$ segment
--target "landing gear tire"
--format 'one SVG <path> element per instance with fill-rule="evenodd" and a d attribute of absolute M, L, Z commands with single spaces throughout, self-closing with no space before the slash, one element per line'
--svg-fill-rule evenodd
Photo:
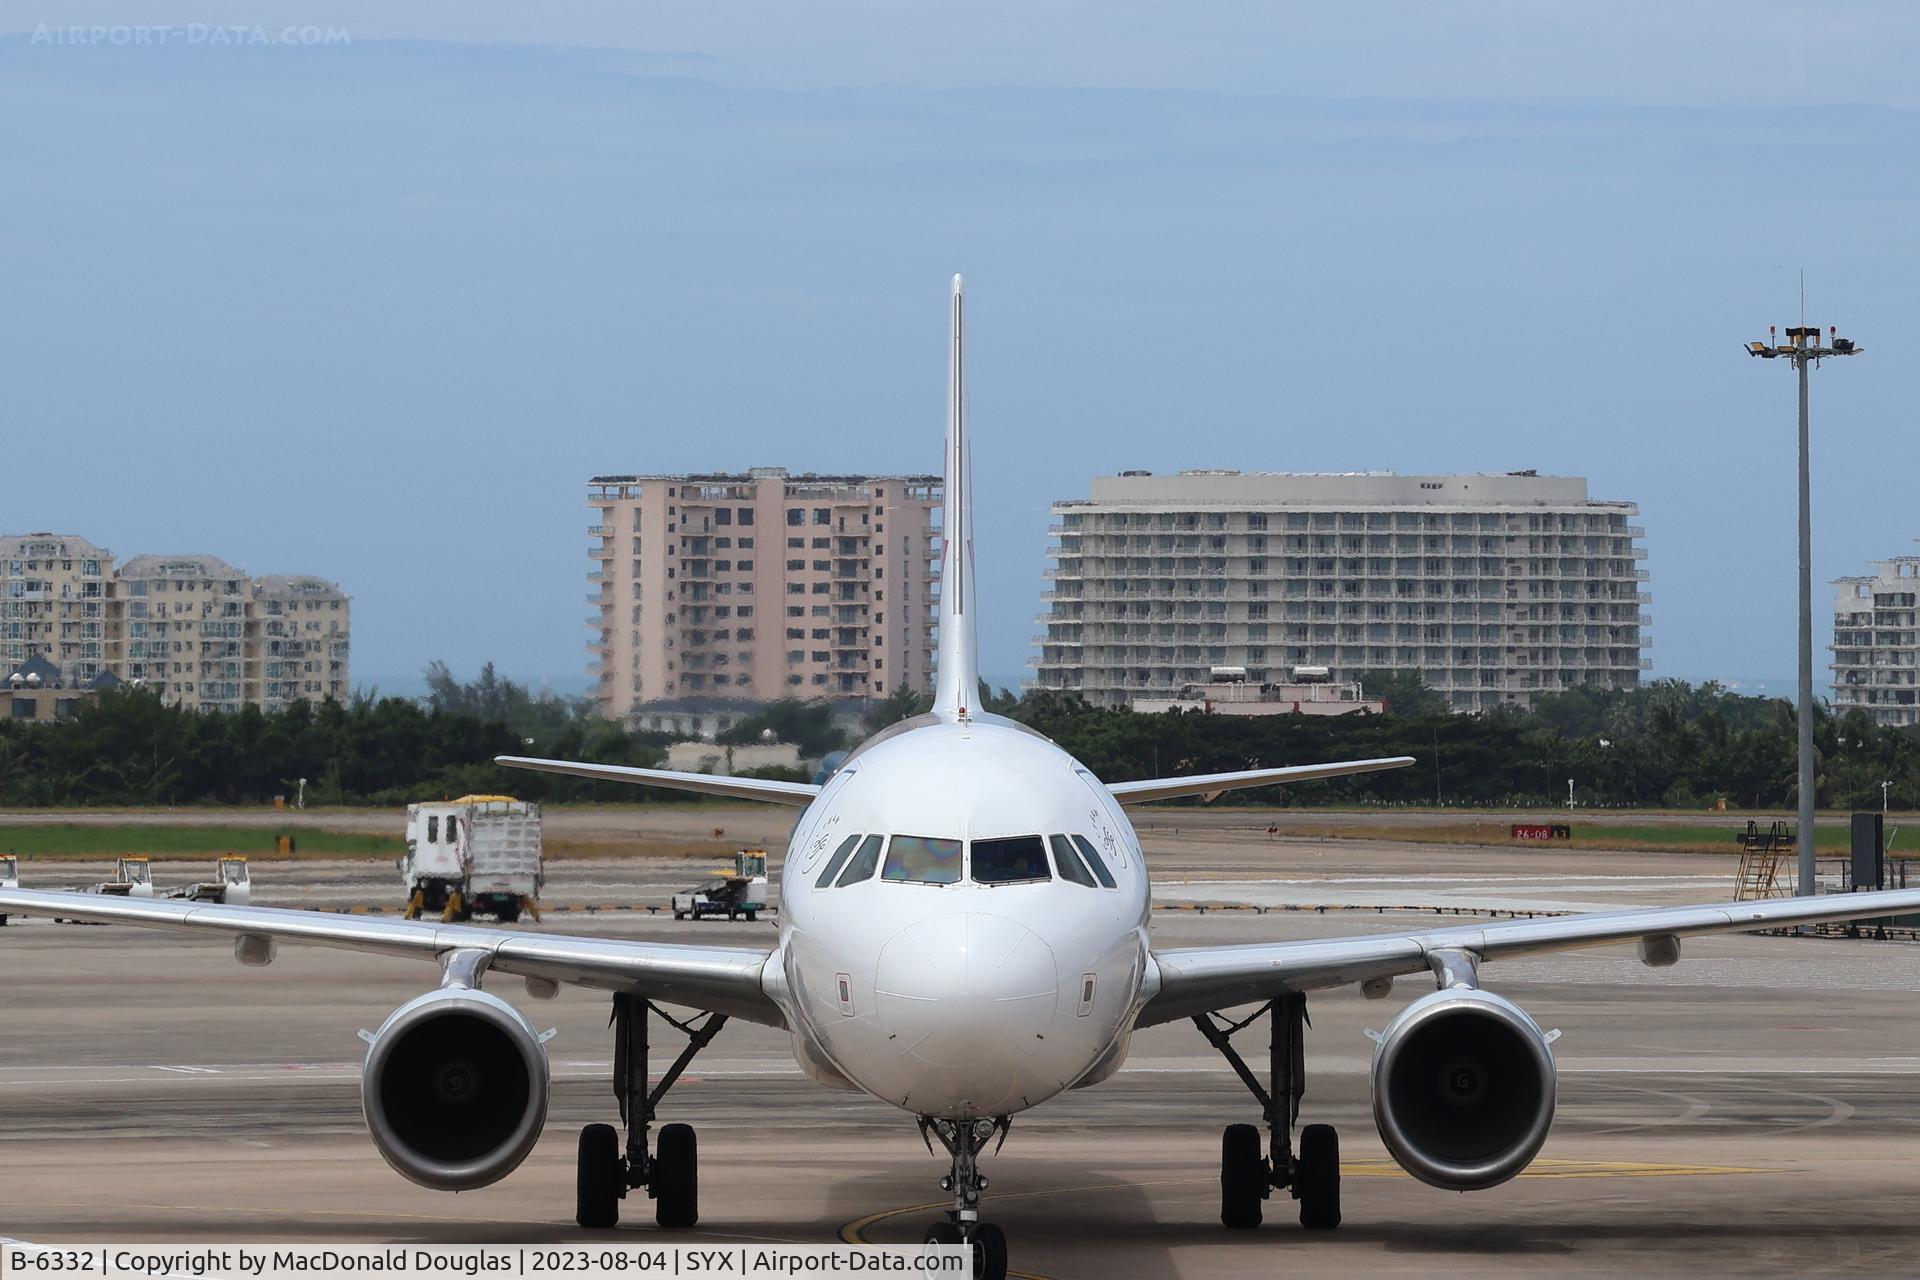
<path fill-rule="evenodd" d="M 659 1131 L 652 1173 L 652 1188 L 656 1201 L 656 1220 L 661 1228 L 680 1230 L 692 1228 L 698 1221 L 698 1178 L 696 1137 L 692 1126 L 682 1123 L 664 1125 Z"/>
<path fill-rule="evenodd" d="M 1226 1126 L 1223 1134 L 1220 1181 L 1221 1185 L 1221 1222 L 1230 1229 L 1254 1229 L 1261 1224 L 1263 1215 L 1262 1204 L 1268 1185 L 1268 1172 L 1259 1128 L 1248 1123 Z"/>
<path fill-rule="evenodd" d="M 923 1236 L 923 1244 L 957 1245 L 961 1243 L 961 1236 L 957 1226 L 950 1222 L 937 1222 L 928 1226 Z"/>
<path fill-rule="evenodd" d="M 974 1274 L 975 1280 L 1006 1280 L 1008 1272 L 1008 1248 L 1005 1234 L 997 1225 L 990 1223 L 978 1223 L 973 1232 Z"/>
<path fill-rule="evenodd" d="M 1317 1123 L 1301 1129 L 1295 1189 L 1299 1204 L 1299 1216 L 1302 1227 L 1309 1230 L 1331 1230 L 1341 1223 L 1339 1150 L 1337 1134 L 1332 1126 Z"/>
<path fill-rule="evenodd" d="M 603 1229 L 617 1226 L 620 1200 L 625 1190 L 625 1171 L 619 1135 L 613 1126 L 605 1124 L 590 1124 L 581 1129 L 578 1146 L 576 1223 L 582 1228 Z"/>

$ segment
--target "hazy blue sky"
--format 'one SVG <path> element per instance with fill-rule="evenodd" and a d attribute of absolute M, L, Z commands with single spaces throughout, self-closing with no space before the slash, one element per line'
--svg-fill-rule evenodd
<path fill-rule="evenodd" d="M 1031 651 L 1049 500 L 1085 494 L 1089 475 L 1127 468 L 1547 470 L 1590 476 L 1596 496 L 1639 501 L 1648 532 L 1657 674 L 1774 676 L 1792 671 L 1793 405 L 1790 371 L 1743 357 L 1741 342 L 1797 319 L 1797 271 L 1807 270 L 1810 319 L 1860 338 L 1870 354 L 1816 375 L 1816 569 L 1822 580 L 1915 548 L 1920 267 L 1920 10 L 1900 4 L 1381 5 L 1067 3 L 655 5 L 72 3 L 0 1 L 0 410 L 11 464 L 0 529 L 84 532 L 120 553 L 211 550 L 255 572 L 310 571 L 338 579 L 355 595 L 355 679 L 393 682 L 435 659 L 578 683 L 585 663 L 588 474 L 744 467 L 938 469 L 946 275 L 968 274 L 987 669 L 1012 680 Z M 292 24 L 336 28 L 350 39 L 313 48 L 257 43 Z M 173 28 L 139 46 L 71 31 L 116 22 Z"/>

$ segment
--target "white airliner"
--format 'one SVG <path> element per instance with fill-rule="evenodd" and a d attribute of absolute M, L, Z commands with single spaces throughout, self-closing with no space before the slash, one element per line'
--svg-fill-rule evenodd
<path fill-rule="evenodd" d="M 975 592 L 960 279 L 954 278 L 937 684 L 932 710 L 872 737 L 822 786 L 503 756 L 501 764 L 801 807 L 782 873 L 778 943 L 769 950 L 641 942 L 247 907 L 0 889 L 0 910 L 78 920 L 211 930 L 231 937 L 241 963 L 268 964 L 281 941 L 430 958 L 442 968 L 441 984 L 392 1013 L 368 1040 L 361 1091 L 373 1142 L 398 1172 L 424 1186 L 459 1191 L 506 1177 L 532 1149 L 546 1120 L 550 1073 L 542 1037 L 516 1008 L 481 987 L 484 977 L 512 974 L 538 999 L 570 984 L 613 993 L 616 1091 L 627 1133 L 596 1123 L 579 1134 L 577 1223 L 612 1228 L 627 1193 L 644 1189 L 663 1228 L 690 1228 L 698 1218 L 696 1138 L 687 1124 L 665 1124 L 650 1141 L 659 1102 L 687 1064 L 732 1017 L 787 1030 L 798 1065 L 822 1085 L 864 1092 L 902 1109 L 949 1152 L 951 1208 L 926 1239 L 971 1246 L 979 1277 L 1006 1276 L 1005 1234 L 981 1217 L 979 1157 L 1016 1114 L 1117 1072 L 1136 1028 L 1189 1019 L 1250 1087 L 1263 1121 L 1224 1129 L 1220 1217 L 1227 1228 L 1254 1228 L 1272 1191 L 1290 1192 L 1308 1229 L 1340 1222 L 1338 1144 L 1330 1126 L 1309 1125 L 1292 1141 L 1304 1084 L 1302 1041 L 1307 993 L 1351 984 L 1384 998 L 1396 977 L 1429 974 L 1437 984 L 1377 1032 L 1371 1075 L 1376 1123 L 1389 1153 L 1417 1179 L 1451 1191 L 1494 1187 L 1525 1169 L 1544 1141 L 1556 1104 L 1552 1038 L 1511 1001 L 1480 988 L 1481 963 L 1577 947 L 1636 941 L 1648 965 L 1673 964 L 1684 936 L 1920 911 L 1920 890 L 1649 909 L 1383 935 L 1156 950 L 1149 933 L 1149 874 L 1124 805 L 1401 767 L 1404 757 L 1107 784 L 1033 730 L 976 707 Z M 649 1070 L 649 1015 L 660 1003 L 705 1011 L 703 1021 L 668 1021 L 688 1042 L 657 1082 Z M 1248 1006 L 1270 1021 L 1266 1071 L 1249 1068 L 1229 1040 L 1243 1026 L 1215 1015 Z"/>

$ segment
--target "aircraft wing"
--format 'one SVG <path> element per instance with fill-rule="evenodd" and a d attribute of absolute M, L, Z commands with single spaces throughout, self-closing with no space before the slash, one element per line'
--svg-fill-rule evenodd
<path fill-rule="evenodd" d="M 1414 763 L 1414 757 L 1399 756 L 1384 758 L 1133 781 L 1106 784 L 1110 793 L 1125 806 L 1188 795 L 1212 795 L 1223 791 L 1342 776 L 1403 767 Z"/>
<path fill-rule="evenodd" d="M 1149 1026 L 1298 992 L 1439 970 L 1446 953 L 1464 953 L 1476 963 L 1617 943 L 1712 934 L 1920 912 L 1920 890 L 1903 890 L 1594 913 L 1457 927 L 1421 933 L 1372 935 L 1261 944 L 1171 949 L 1152 953 L 1160 982 L 1138 1018 L 1137 1026 Z"/>
<path fill-rule="evenodd" d="M 0 889 L 0 912 L 100 923 L 181 929 L 434 960 L 457 950 L 480 950 L 490 955 L 487 971 L 605 990 L 630 992 L 667 1003 L 717 1012 L 770 1026 L 785 1027 L 783 1015 L 761 986 L 767 952 L 743 948 L 637 942 L 287 909 L 156 900 L 66 892 Z"/>
<path fill-rule="evenodd" d="M 822 788 L 811 784 L 773 780 L 660 770 L 636 767 L 510 756 L 496 756 L 494 762 L 502 766 L 639 785 L 647 785 L 734 798 L 801 806 L 809 805 Z"/>

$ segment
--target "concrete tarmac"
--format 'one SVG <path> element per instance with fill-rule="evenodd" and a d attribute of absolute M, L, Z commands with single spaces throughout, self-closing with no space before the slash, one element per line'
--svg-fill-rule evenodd
<path fill-rule="evenodd" d="M 1485 980 L 1564 1035 L 1558 1123 L 1538 1164 L 1507 1187 L 1465 1196 L 1428 1189 L 1393 1168 L 1371 1126 L 1364 1033 L 1428 986 L 1408 980 L 1380 1003 L 1345 990 L 1315 998 L 1303 1121 L 1337 1124 L 1343 1141 L 1345 1225 L 1328 1235 L 1301 1232 L 1288 1199 L 1271 1200 L 1263 1230 L 1231 1233 L 1218 1225 L 1217 1162 L 1221 1126 L 1258 1120 L 1257 1106 L 1189 1024 L 1142 1032 L 1121 1075 L 1018 1117 L 1003 1153 L 987 1160 L 989 1215 L 1009 1232 L 1016 1271 L 1046 1277 L 1263 1277 L 1287 1271 L 1454 1275 L 1635 1272 L 1912 1274 L 1920 1252 L 1920 946 L 1821 939 L 1733 938 L 1690 943 L 1678 968 L 1650 971 L 1620 948 L 1486 966 Z M 580 991 L 531 1002 L 510 979 L 490 986 L 560 1033 L 551 1046 L 557 1081 L 547 1133 L 525 1166 L 498 1186 L 453 1197 L 416 1188 L 385 1167 L 363 1132 L 354 1034 L 433 982 L 427 964 L 287 947 L 267 970 L 239 968 L 220 939 L 17 920 L 0 933 L 0 1235 L 29 1240 L 551 1241 L 592 1236 L 571 1225 L 574 1135 L 582 1123 L 614 1120 L 605 1001 Z M 820 1089 L 797 1073 L 780 1034 L 731 1023 L 663 1104 L 663 1118 L 695 1123 L 701 1140 L 702 1226 L 675 1239 L 911 1240 L 937 1215 L 944 1161 L 927 1156 L 908 1117 L 873 1101 Z M 1158 912 L 1154 930 L 1164 946 L 1432 926 L 1433 914 L 1499 898 L 1523 909 L 1723 898 L 1732 874 L 1714 858 L 1438 850 L 1358 842 L 1326 852 L 1222 838 L 1155 861 L 1164 900 L 1204 891 L 1214 902 L 1312 896 L 1331 911 Z M 255 863 L 256 902 L 309 906 L 392 899 L 391 867 Z M 774 927 L 614 913 L 553 916 L 541 928 L 621 937 L 771 943 Z M 550 894 L 643 896 L 665 885 L 657 860 L 555 864 Z M 650 1201 L 633 1199 L 621 1231 L 652 1239 Z"/>

